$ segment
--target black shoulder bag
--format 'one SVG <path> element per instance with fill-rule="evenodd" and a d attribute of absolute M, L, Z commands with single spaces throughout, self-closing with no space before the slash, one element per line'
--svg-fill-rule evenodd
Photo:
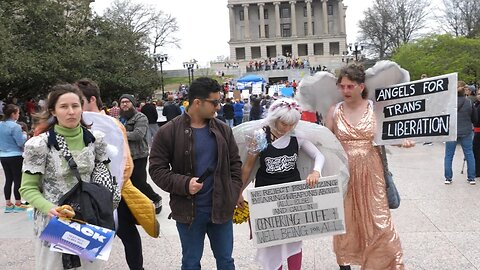
<path fill-rule="evenodd" d="M 65 142 L 63 136 L 56 134 L 57 143 L 73 174 L 78 181 L 74 187 L 60 198 L 58 204 L 62 205 L 66 204 L 71 205 L 75 212 L 75 219 L 81 220 L 87 223 L 114 230 L 115 228 L 113 213 L 113 201 L 112 192 L 102 185 L 97 183 L 91 183 L 82 181 L 75 161 Z M 70 269 L 82 266 L 78 256 L 69 254 L 62 254 L 62 261 L 64 269 Z"/>

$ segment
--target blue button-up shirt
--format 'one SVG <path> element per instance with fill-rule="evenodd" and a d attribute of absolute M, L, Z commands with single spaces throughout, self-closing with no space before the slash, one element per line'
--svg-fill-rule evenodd
<path fill-rule="evenodd" d="M 14 121 L 9 119 L 10 120 L 2 121 L 0 123 L 0 157 L 7 157 L 22 156 L 23 151 L 23 147 L 25 143 L 27 138 L 26 134 L 23 134 L 20 125 Z"/>

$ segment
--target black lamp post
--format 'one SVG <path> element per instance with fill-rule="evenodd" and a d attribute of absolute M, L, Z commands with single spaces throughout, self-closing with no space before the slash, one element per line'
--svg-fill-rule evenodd
<path fill-rule="evenodd" d="M 352 54 L 355 55 L 355 61 L 358 61 L 358 57 L 359 53 L 361 56 L 361 53 L 364 48 L 365 47 L 357 42 L 353 43 L 355 44 L 350 43 L 349 45 L 349 49 Z"/>
<path fill-rule="evenodd" d="M 353 58 L 349 53 L 348 51 L 344 51 L 343 53 L 342 51 L 342 62 L 346 63 L 347 66 L 349 62 L 353 60 Z"/>
<path fill-rule="evenodd" d="M 155 62 L 160 63 L 161 82 L 162 96 L 163 98 L 164 96 L 164 86 L 163 69 L 163 62 L 167 61 L 168 59 L 168 55 L 166 54 L 155 54 L 154 57 Z"/>
<path fill-rule="evenodd" d="M 193 59 L 191 60 L 183 63 L 183 67 L 187 69 L 188 76 L 189 80 L 189 86 L 191 83 L 194 79 L 194 71 L 195 65 L 198 68 L 197 60 Z"/>

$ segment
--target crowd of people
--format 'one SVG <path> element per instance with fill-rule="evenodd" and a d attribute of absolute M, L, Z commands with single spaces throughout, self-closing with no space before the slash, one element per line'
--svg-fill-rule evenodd
<path fill-rule="evenodd" d="M 47 99 L 39 103 L 30 98 L 23 106 L 12 100 L 1 107 L 3 119 L 0 123 L 0 160 L 5 173 L 5 213 L 25 211 L 27 207 L 34 207 L 36 212 L 34 220 L 36 236 L 35 255 L 37 269 L 81 269 L 100 269 L 103 262 L 74 261 L 68 260 L 60 253 L 51 251 L 49 243 L 37 238 L 51 218 L 63 216 L 58 210 L 60 198 L 75 186 L 74 173 L 62 156 L 68 151 L 76 162 L 81 180 L 88 182 L 98 160 L 106 164 L 116 174 L 121 197 L 116 213 L 116 231 L 124 246 L 125 258 L 130 269 L 143 269 L 143 254 L 141 240 L 136 224 L 140 224 L 150 236 L 158 237 L 158 223 L 155 217 L 162 209 L 162 198 L 147 182 L 148 173 L 154 183 L 170 195 L 170 217 L 175 220 L 182 250 L 182 269 L 201 269 L 205 235 L 209 239 L 218 269 L 236 269 L 233 255 L 234 241 L 232 217 L 235 207 L 244 207 L 243 192 L 256 162 L 261 163 L 256 173 L 254 187 L 260 187 L 302 180 L 296 165 L 299 150 L 305 151 L 314 165 L 304 182 L 312 188 L 322 175 L 325 157 L 313 143 L 294 132 L 301 119 L 326 126 L 340 142 L 347 155 L 350 176 L 344 202 L 346 234 L 333 236 L 334 251 L 340 269 L 351 269 L 350 265 L 361 265 L 363 269 L 404 269 L 403 252 L 399 236 L 392 222 L 387 200 L 383 167 L 380 154 L 373 144 L 375 120 L 372 103 L 367 98 L 364 68 L 354 63 L 341 69 L 336 85 L 344 100 L 331 107 L 327 115 L 321 116 L 314 112 L 302 111 L 293 98 L 263 95 L 252 95 L 247 99 L 231 98 L 223 85 L 210 78 L 199 77 L 179 96 L 167 92 L 165 99 L 140 102 L 131 94 L 125 93 L 107 108 L 102 102 L 98 85 L 90 79 L 81 79 L 72 84 L 59 84 L 52 88 Z M 462 144 L 467 164 L 468 181 L 474 185 L 480 156 L 480 90 L 474 98 L 465 97 L 465 91 L 470 89 L 462 82 L 458 83 L 458 137 L 456 142 L 447 142 L 445 153 L 445 185 L 452 182 L 451 164 L 456 143 Z M 302 268 L 302 241 L 257 249 L 256 258 L 264 269 L 280 270 L 285 260 L 290 270 Z M 247 159 L 242 162 L 232 128 L 245 122 L 262 119 L 262 135 L 254 145 L 264 145 L 248 152 Z M 267 161 L 291 156 L 282 170 L 272 170 Z M 112 144 L 121 152 L 114 155 L 106 149 Z M 406 140 L 399 146 L 407 148 L 415 146 L 412 141 Z M 30 125 L 20 123 L 22 111 Z"/>
<path fill-rule="evenodd" d="M 269 58 L 264 60 L 256 61 L 252 60 L 247 64 L 246 68 L 247 72 L 275 70 L 278 69 L 302 69 L 306 68 L 306 69 L 310 68 L 309 60 L 304 59 L 289 57 L 280 57 L 278 58 Z"/>

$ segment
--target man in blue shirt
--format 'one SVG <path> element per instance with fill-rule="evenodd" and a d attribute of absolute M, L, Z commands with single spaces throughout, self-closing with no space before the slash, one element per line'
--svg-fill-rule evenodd
<path fill-rule="evenodd" d="M 221 121 L 215 118 L 215 114 L 220 105 L 220 85 L 213 79 L 202 77 L 193 81 L 189 90 L 189 106 L 187 112 L 163 125 L 156 134 L 151 148 L 149 172 L 153 181 L 161 188 L 170 193 L 171 217 L 176 221 L 182 247 L 182 269 L 201 269 L 200 262 L 203 254 L 205 234 L 209 237 L 211 247 L 216 260 L 217 269 L 228 270 L 235 269 L 232 253 L 233 249 L 233 226 L 232 222 L 233 212 L 242 187 L 241 174 L 241 162 L 231 128 Z M 212 173 L 201 183 L 197 182 L 200 176 L 210 169 Z"/>

